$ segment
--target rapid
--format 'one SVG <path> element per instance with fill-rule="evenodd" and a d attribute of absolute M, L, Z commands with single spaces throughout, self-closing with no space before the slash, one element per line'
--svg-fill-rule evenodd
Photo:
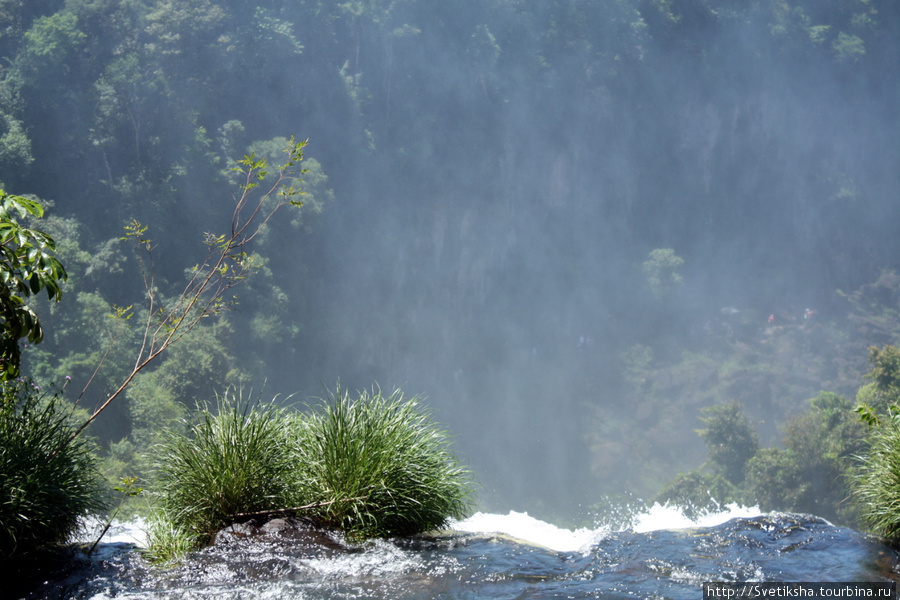
<path fill-rule="evenodd" d="M 149 600 L 175 599 L 256 600 L 481 598 L 485 599 L 572 598 L 663 598 L 699 600 L 703 582 L 772 581 L 816 582 L 891 581 L 900 578 L 900 556 L 895 550 L 851 529 L 835 526 L 815 516 L 783 513 L 761 513 L 756 509 L 732 505 L 692 518 L 676 507 L 655 505 L 632 515 L 624 525 L 598 522 L 592 527 L 566 529 L 513 510 L 506 514 L 477 513 L 443 531 L 408 539 L 382 540 L 353 545 L 335 537 L 335 545 L 315 551 L 261 543 L 209 548 L 193 553 L 178 567 L 163 569 L 149 565 L 139 552 L 144 540 L 140 522 L 117 523 L 106 535 L 91 558 L 78 552 L 67 568 L 35 586 L 24 598 L 68 598 L 90 600 L 121 598 Z"/>

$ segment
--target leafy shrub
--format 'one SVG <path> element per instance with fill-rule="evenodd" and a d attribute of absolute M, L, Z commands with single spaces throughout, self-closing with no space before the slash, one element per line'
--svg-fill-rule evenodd
<path fill-rule="evenodd" d="M 347 392 L 338 389 L 333 399 L 309 416 L 295 420 L 293 450 L 297 488 L 306 502 L 316 503 L 315 516 L 325 523 L 339 527 L 351 536 L 359 538 L 411 535 L 444 526 L 450 518 L 465 517 L 471 490 L 468 470 L 461 467 L 449 449 L 449 439 L 420 408 L 416 398 L 405 400 L 399 389 L 385 397 L 380 391 L 362 392 L 353 400 Z"/>
<path fill-rule="evenodd" d="M 685 515 L 690 518 L 695 518 L 703 513 L 719 509 L 723 504 L 742 501 L 741 492 L 721 475 L 697 471 L 686 473 L 680 473 L 661 490 L 654 501 L 663 504 L 669 504 L 681 507 Z"/>
<path fill-rule="evenodd" d="M 155 490 L 160 517 L 173 528 L 187 533 L 197 542 L 201 542 L 223 526 L 234 520 L 232 514 L 284 508 L 288 491 L 286 474 L 289 470 L 285 436 L 287 422 L 282 411 L 271 404 L 263 406 L 227 394 L 220 399 L 215 414 L 208 406 L 199 411 L 197 422 L 188 428 L 187 436 L 172 429 L 155 448 Z"/>
<path fill-rule="evenodd" d="M 799 485 L 795 485 L 791 493 L 794 499 L 793 503 L 781 508 L 811 513 L 840 523 L 851 523 L 855 518 L 851 506 L 845 501 L 848 495 L 846 474 L 853 461 L 853 457 L 865 453 L 867 445 L 865 427 L 854 413 L 852 402 L 832 392 L 821 392 L 810 403 L 810 408 L 805 412 L 789 420 L 784 430 L 783 445 L 795 462 L 794 470 L 799 478 Z"/>
<path fill-rule="evenodd" d="M 702 409 L 705 416 L 700 418 L 707 427 L 697 432 L 705 443 L 708 450 L 708 461 L 714 470 L 736 486 L 744 479 L 744 468 L 747 462 L 758 450 L 758 436 L 749 420 L 743 412 L 740 404 L 736 400 Z"/>
<path fill-rule="evenodd" d="M 780 510 L 798 510 L 799 498 L 808 494 L 809 484 L 802 479 L 801 466 L 795 453 L 792 449 L 770 448 L 762 448 L 746 464 L 746 483 L 750 495 L 763 511 Z"/>
<path fill-rule="evenodd" d="M 703 508 L 713 501 L 721 503 L 737 501 L 757 504 L 764 510 L 785 510 L 812 513 L 831 520 L 847 523 L 854 521 L 854 510 L 846 501 L 846 475 L 853 456 L 863 453 L 866 447 L 865 428 L 854 414 L 850 401 L 833 392 L 820 392 L 811 402 L 808 410 L 790 419 L 784 429 L 783 448 L 774 447 L 757 449 L 756 435 L 737 403 L 733 402 L 704 409 L 707 429 L 698 432 L 707 444 L 709 457 L 705 467 L 712 468 L 712 474 L 697 471 L 676 477 L 664 487 L 657 499 Z"/>
<path fill-rule="evenodd" d="M 69 441 L 74 429 L 69 424 L 68 411 L 55 396 L 45 396 L 30 382 L 21 379 L 0 384 L 0 558 L 8 558 L 66 542 L 77 529 L 80 518 L 89 513 L 102 511 L 102 481 L 90 443 L 83 436 Z"/>

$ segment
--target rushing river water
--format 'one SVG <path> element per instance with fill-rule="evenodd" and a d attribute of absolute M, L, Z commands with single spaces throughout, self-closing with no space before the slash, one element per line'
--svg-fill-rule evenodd
<path fill-rule="evenodd" d="M 109 598 L 242 600 L 479 598 L 483 599 L 580 598 L 677 598 L 701 600 L 701 584 L 712 581 L 876 582 L 900 579 L 900 554 L 852 529 L 837 527 L 812 516 L 778 513 L 764 514 L 736 507 L 692 522 L 676 511 L 656 507 L 620 529 L 604 526 L 575 530 L 562 529 L 520 513 L 504 515 L 477 514 L 446 532 L 407 540 L 379 541 L 349 548 L 337 540 L 335 546 L 311 552 L 308 546 L 299 551 L 257 543 L 206 549 L 193 554 L 180 567 L 164 570 L 147 565 L 137 550 L 141 538 L 134 526 L 115 527 L 91 558 L 78 557 L 66 573 L 39 585 L 27 598 L 70 598 L 100 600 Z"/>

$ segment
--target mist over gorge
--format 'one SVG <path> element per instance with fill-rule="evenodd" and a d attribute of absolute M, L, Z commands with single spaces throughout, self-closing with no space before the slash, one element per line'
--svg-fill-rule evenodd
<path fill-rule="evenodd" d="M 866 345 L 896 342 L 896 328 L 868 326 L 853 293 L 864 289 L 895 311 L 897 284 L 881 274 L 898 269 L 898 8 L 889 1 L 544 1 L 356 2 L 209 0 L 0 0 L 0 51 L 7 60 L 0 89 L 0 180 L 8 191 L 52 201 L 56 239 L 71 242 L 62 257 L 72 274 L 68 296 L 46 321 L 47 339 L 27 360 L 47 378 L 90 376 L 85 357 L 100 352 L 106 338 L 86 323 L 106 305 L 137 303 L 142 289 L 133 259 L 115 240 L 132 217 L 152 227 L 158 274 L 175 289 L 203 251 L 202 235 L 227 225 L 233 193 L 226 167 L 246 152 L 273 153 L 277 137 L 309 138 L 305 211 L 272 223 L 257 249 L 266 266 L 238 292 L 239 308 L 195 339 L 196 349 L 163 360 L 132 396 L 97 426 L 106 447 L 126 439 L 135 445 L 163 411 L 142 409 L 149 397 L 177 411 L 233 382 L 302 400 L 332 387 L 403 389 L 425 396 L 481 483 L 486 505 L 565 513 L 620 492 L 650 494 L 677 471 L 693 469 L 704 460 L 703 443 L 694 433 L 702 407 L 737 398 L 767 441 L 777 442 L 780 424 L 822 389 L 853 396 L 863 379 Z M 683 263 L 644 267 L 656 249 L 670 249 Z M 656 287 L 647 274 L 664 275 Z"/>

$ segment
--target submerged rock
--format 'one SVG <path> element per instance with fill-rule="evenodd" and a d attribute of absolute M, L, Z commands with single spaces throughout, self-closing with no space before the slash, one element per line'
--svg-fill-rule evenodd
<path fill-rule="evenodd" d="M 322 528 L 315 521 L 302 517 L 269 515 L 242 520 L 220 529 L 210 540 L 210 545 L 189 554 L 174 568 L 153 572 L 142 586 L 169 590 L 237 586 L 251 582 L 256 585 L 266 582 L 276 582 L 288 586 L 304 584 L 322 577 L 318 570 L 336 561 L 340 563 L 349 556 L 354 556 L 364 551 L 363 547 L 355 547 L 345 542 L 340 532 Z"/>
<path fill-rule="evenodd" d="M 272 518 L 254 518 L 246 521 L 234 523 L 218 531 L 213 538 L 211 546 L 223 549 L 238 546 L 257 544 L 280 546 L 292 555 L 306 555 L 320 557 L 357 551 L 352 547 L 347 545 L 342 541 L 339 533 L 321 528 L 313 519 L 288 516 Z"/>

